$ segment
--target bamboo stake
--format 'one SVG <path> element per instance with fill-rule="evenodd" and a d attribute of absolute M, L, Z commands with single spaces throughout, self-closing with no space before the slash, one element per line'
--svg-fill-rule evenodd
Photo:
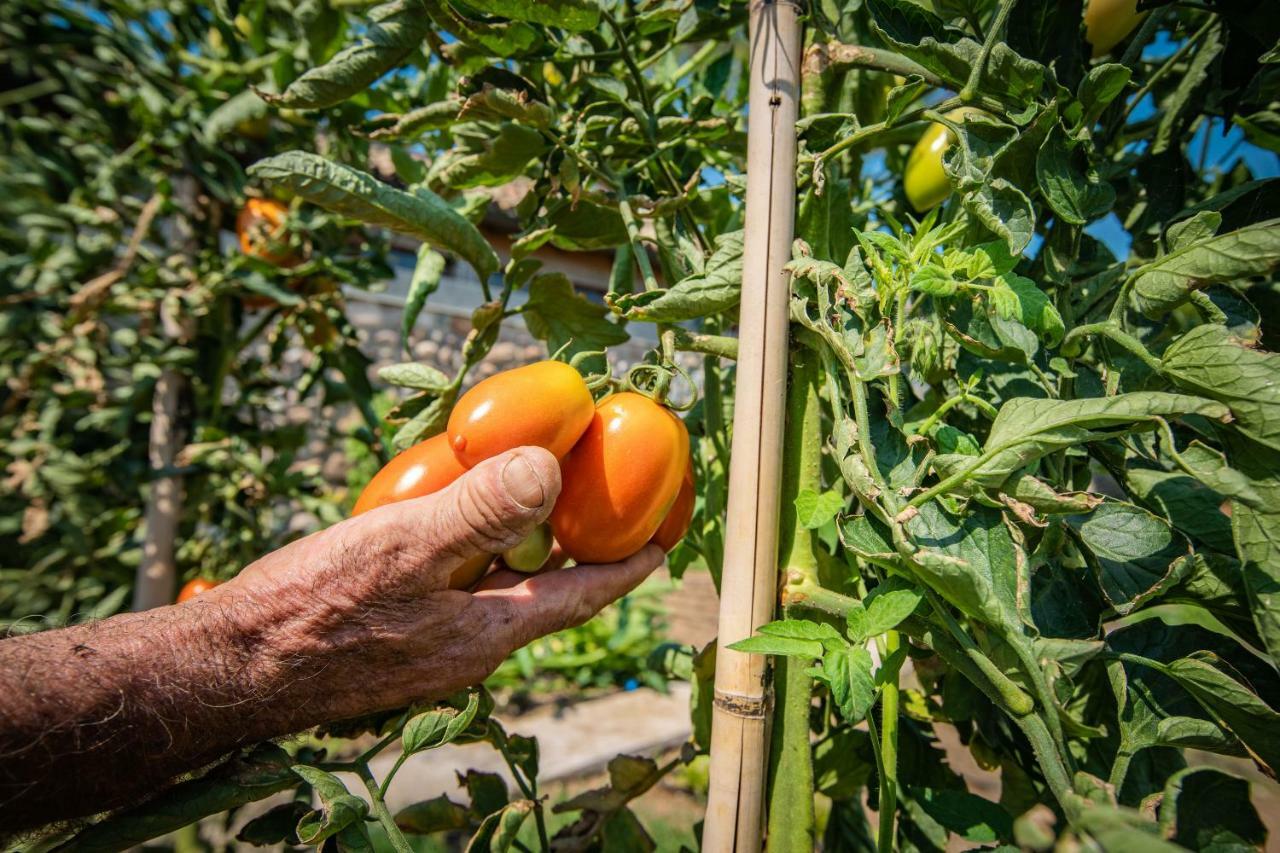
<path fill-rule="evenodd" d="M 761 850 L 768 712 L 765 657 L 730 651 L 725 646 L 752 635 L 757 627 L 772 618 L 777 591 L 778 528 L 788 349 L 788 281 L 782 268 L 790 256 L 795 210 L 796 132 L 801 58 L 798 4 L 789 0 L 754 0 L 750 10 L 750 84 L 744 258 L 733 438 L 730 469 L 711 751 L 710 786 L 702 849 L 711 853 Z"/>

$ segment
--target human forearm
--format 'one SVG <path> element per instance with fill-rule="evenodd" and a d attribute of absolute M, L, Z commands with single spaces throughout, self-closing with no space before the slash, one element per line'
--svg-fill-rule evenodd
<path fill-rule="evenodd" d="M 269 652 L 249 624 L 229 606 L 200 601 L 200 606 L 166 607 L 144 613 L 123 615 L 98 623 L 0 642 L 0 804 L 0 824 L 15 829 L 64 816 L 111 808 L 154 790 L 174 776 L 211 762 L 237 746 L 284 733 L 291 727 L 280 704 L 254 701 L 273 688 L 261 663 Z"/>

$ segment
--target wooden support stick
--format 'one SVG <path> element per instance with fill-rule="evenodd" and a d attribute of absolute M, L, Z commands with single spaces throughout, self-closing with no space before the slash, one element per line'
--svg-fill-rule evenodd
<path fill-rule="evenodd" d="M 788 281 L 782 267 L 790 258 L 795 206 L 796 132 L 801 64 L 799 6 L 789 0 L 753 0 L 750 11 L 750 82 L 744 258 L 733 438 L 730 469 L 712 736 L 709 799 L 702 848 L 710 853 L 761 850 L 769 704 L 765 657 L 730 651 L 725 646 L 752 635 L 757 627 L 772 619 L 777 591 L 779 501 L 787 376 L 788 330 Z"/>

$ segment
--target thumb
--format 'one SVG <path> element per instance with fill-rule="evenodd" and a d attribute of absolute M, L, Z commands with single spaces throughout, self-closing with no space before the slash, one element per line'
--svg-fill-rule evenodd
<path fill-rule="evenodd" d="M 553 455 L 542 447 L 520 447 L 480 463 L 446 488 L 434 494 L 381 507 L 364 514 L 370 523 L 365 539 L 382 543 L 374 550 L 395 558 L 382 567 L 398 577 L 387 578 L 401 584 L 412 576 L 437 588 L 444 585 L 450 573 L 468 560 L 482 554 L 498 554 L 518 544 L 549 516 L 561 487 L 559 464 Z"/>

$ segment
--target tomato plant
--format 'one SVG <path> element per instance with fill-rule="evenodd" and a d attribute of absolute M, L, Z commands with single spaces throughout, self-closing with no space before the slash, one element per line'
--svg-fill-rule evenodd
<path fill-rule="evenodd" d="M 768 657 L 775 708 L 765 790 L 769 850 L 938 850 L 961 844 L 1076 849 L 1258 848 L 1267 836 L 1248 790 L 1277 767 L 1280 540 L 1280 410 L 1273 324 L 1280 250 L 1277 200 L 1278 19 L 1263 4 L 1083 2 L 836 0 L 808 5 L 800 93 L 789 400 L 784 459 L 778 618 L 737 648 Z M 260 189 L 298 199 L 295 218 L 323 229 L 352 220 L 422 241 L 406 307 L 406 329 L 433 296 L 448 254 L 473 271 L 481 297 L 458 365 L 395 364 L 380 378 L 408 390 L 391 414 L 397 451 L 441 434 L 504 323 L 519 323 L 553 355 L 587 364 L 646 328 L 654 350 L 620 379 L 598 372 L 602 408 L 635 397 L 648 426 L 615 457 L 602 433 L 568 454 L 557 535 L 596 558 L 647 542 L 672 509 L 691 448 L 696 487 L 687 535 L 671 551 L 672 574 L 706 570 L 720 583 L 743 251 L 746 102 L 746 2 L 438 0 L 308 16 L 260 0 L 223 9 L 181 19 L 197 42 L 213 23 L 221 40 L 194 53 L 218 100 L 266 115 L 291 142 L 264 151 L 230 139 Z M 81 458 L 116 464 L 115 441 L 50 441 L 90 417 L 81 365 L 99 357 L 70 323 L 69 283 L 84 280 L 126 230 L 113 222 L 100 245 L 77 229 L 98 207 L 86 202 L 58 225 L 81 253 L 65 275 L 28 262 L 23 272 L 66 316 L 55 340 L 75 357 L 5 378 L 50 389 L 5 429 L 29 505 L 29 541 L 40 541 L 40 508 L 101 474 Z M 445 729 L 498 746 L 519 788 L 515 799 L 431 800 L 381 824 L 398 849 L 445 826 L 470 832 L 475 848 L 509 849 L 527 820 L 549 848 L 534 747 L 488 720 L 487 698 L 476 692 L 428 710 L 360 724 L 381 732 Z M 664 672 L 693 682 L 692 737 L 679 761 L 617 760 L 607 789 L 572 801 L 581 818 L 553 841 L 559 849 L 649 850 L 629 803 L 708 744 L 715 648 L 664 659 Z M 259 257 L 205 262 L 217 293 L 257 289 L 290 299 L 271 279 L 329 261 L 317 250 L 298 269 L 272 271 Z M 24 167 L 6 169 L 6 181 L 36 169 L 61 203 L 72 199 L 32 150 L 63 158 L 52 129 L 28 113 L 17 127 Z M 548 253 L 612 253 L 608 292 L 593 300 L 543 262 Z M 363 813 L 323 808 L 308 819 L 347 846 L 367 844 Z M 962 750 L 1001 775 L 999 798 L 981 794 L 942 752 Z M 276 762 L 334 801 L 347 791 L 303 752 Z M 497 251 L 475 224 L 492 200 L 512 201 L 510 239 Z M 57 520 L 71 543 L 89 518 L 106 538 L 137 520 L 99 511 Z M 64 170 L 136 222 L 134 196 L 102 190 L 96 172 L 60 160 Z M 257 843 L 293 842 L 298 824 L 287 811 L 244 831 Z M 17 358 L 50 350 L 36 311 L 20 307 L 11 327 L 33 340 Z M 937 143 L 928 174 L 912 171 L 912 149 L 925 133 Z M 67 243 L 31 239 L 18 248 L 44 263 Z M 224 416 L 202 446 L 212 456 L 237 426 Z M 345 385 L 363 389 L 362 363 L 342 349 Z M 45 457 L 60 456 L 74 481 L 39 473 Z M 613 515 L 605 498 L 616 485 L 633 505 Z M 138 285 L 156 299 L 166 266 Z M 27 564 L 58 561 L 52 539 Z M 318 122 L 324 135 L 293 134 L 297 120 Z M 375 805 L 390 780 L 367 786 Z M 23 209 L 32 229 L 52 227 Z"/>

